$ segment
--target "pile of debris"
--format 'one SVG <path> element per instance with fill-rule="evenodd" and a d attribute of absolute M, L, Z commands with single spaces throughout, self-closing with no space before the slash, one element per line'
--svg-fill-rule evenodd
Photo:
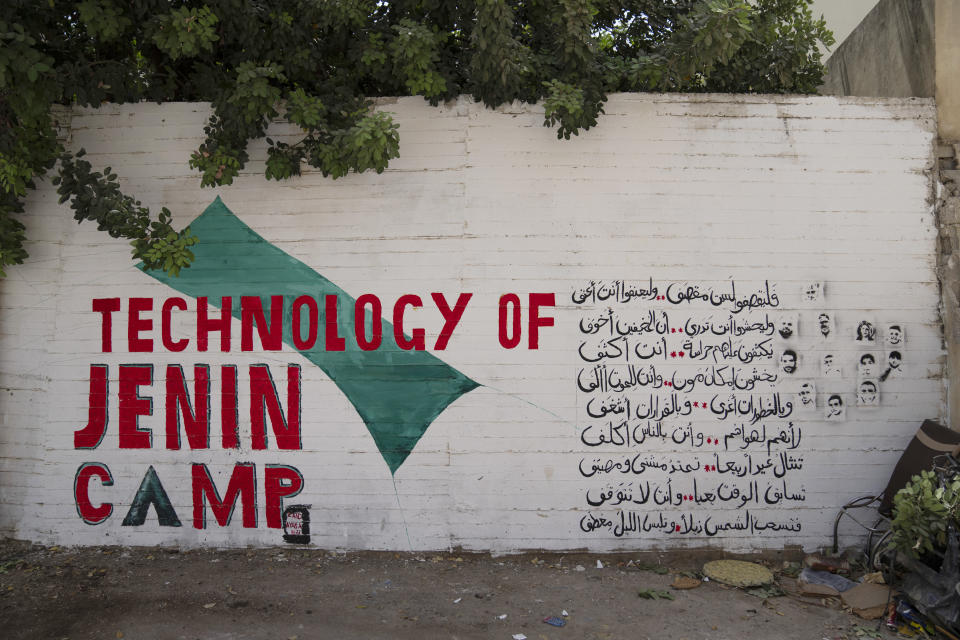
<path fill-rule="evenodd" d="M 708 579 L 744 589 L 749 593 L 764 598 L 787 595 L 806 603 L 845 610 L 867 620 L 882 620 L 888 628 L 905 636 L 929 636 L 938 633 L 951 640 L 960 640 L 953 633 L 925 617 L 910 602 L 908 596 L 887 584 L 882 571 L 870 572 L 859 570 L 843 557 L 834 557 L 814 554 L 806 556 L 802 563 L 786 562 L 775 573 L 757 563 L 729 560 L 709 561 L 703 568 L 703 575 Z"/>

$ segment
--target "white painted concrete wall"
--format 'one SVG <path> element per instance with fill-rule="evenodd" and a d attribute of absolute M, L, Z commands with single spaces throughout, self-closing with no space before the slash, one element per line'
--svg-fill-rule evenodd
<path fill-rule="evenodd" d="M 542 110 L 524 106 L 490 112 L 465 99 L 437 110 L 414 98 L 381 104 L 401 125 L 401 155 L 383 175 L 353 175 L 335 182 L 313 173 L 280 184 L 263 179 L 264 144 L 254 144 L 248 169 L 232 187 L 202 190 L 186 159 L 200 143 L 208 107 L 192 104 L 107 106 L 73 115 L 70 143 L 98 167 L 113 166 L 126 188 L 152 207 L 169 206 L 181 226 L 199 216 L 216 196 L 257 233 L 354 296 L 370 292 L 383 299 L 386 319 L 398 295 L 418 293 L 427 303 L 408 314 L 409 326 L 425 326 L 430 346 L 443 324 L 429 293 L 474 294 L 446 349 L 434 354 L 482 386 L 460 397 L 436 419 L 393 477 L 354 407 L 324 373 L 287 345 L 281 352 L 239 351 L 240 323 L 234 319 L 232 352 L 196 352 L 193 311 L 177 313 L 174 334 L 192 339 L 184 352 L 128 353 L 126 339 L 128 298 L 153 297 L 154 339 L 159 342 L 160 304 L 179 293 L 133 267 L 126 244 L 73 221 L 48 183 L 31 198 L 27 217 L 31 259 L 0 284 L 0 408 L 0 533 L 55 544 L 162 544 L 231 546 L 283 544 L 280 530 L 266 527 L 263 481 L 266 464 L 298 468 L 306 485 L 293 502 L 310 505 L 311 543 L 328 549 L 641 549 L 715 546 L 737 551 L 826 544 L 835 509 L 849 498 L 882 488 L 899 453 L 923 419 L 943 416 L 942 359 L 931 179 L 934 109 L 932 101 L 811 97 L 616 95 L 596 129 L 565 143 L 542 125 Z M 714 412 L 731 396 L 725 387 L 699 387 L 688 395 L 654 383 L 610 397 L 611 401 L 702 402 L 710 407 L 662 419 L 663 433 L 699 432 L 698 447 L 658 439 L 628 446 L 585 446 L 581 433 L 606 423 L 585 413 L 592 394 L 577 390 L 581 343 L 598 341 L 578 328 L 582 319 L 603 315 L 609 307 L 627 321 L 640 322 L 652 310 L 675 327 L 687 322 L 798 319 L 798 332 L 788 340 L 766 335 L 773 353 L 743 367 L 776 378 L 735 395 L 793 404 L 800 379 L 816 384 L 817 410 L 763 419 L 747 429 L 795 432 L 794 450 L 781 442 L 738 449 L 737 427 L 750 421 Z M 302 366 L 302 451 L 286 451 L 251 451 L 246 370 L 251 363 L 268 363 L 284 400 L 286 364 Z M 164 372 L 167 364 L 181 364 L 190 377 L 197 362 L 211 366 L 211 450 L 164 449 Z M 222 496 L 236 462 L 253 462 L 257 472 L 257 528 L 243 528 L 238 505 L 229 526 L 221 528 L 206 507 L 206 529 L 194 528 L 190 464 L 206 464 Z M 857 407 L 856 324 L 862 319 L 904 325 L 903 375 L 880 383 L 880 407 Z M 152 450 L 119 449 L 117 425 L 119 364 L 153 364 L 153 414 L 139 421 L 154 432 Z M 503 349 L 497 338 L 498 300 L 509 292 L 556 294 L 555 326 L 541 328 L 539 348 Z M 87 423 L 90 364 L 110 366 L 110 421 L 106 436 L 96 449 L 74 449 L 74 433 Z M 183 526 L 161 527 L 152 507 L 143 526 L 120 526 L 148 466 L 153 465 Z M 684 283 L 725 293 L 734 282 L 739 300 L 768 286 L 779 303 L 732 315 L 729 306 L 654 299 Z M 219 442 L 220 366 L 239 366 L 240 450 L 223 450 Z M 114 485 L 89 482 L 90 503 L 113 503 L 113 514 L 100 525 L 84 524 L 75 503 L 74 477 L 87 461 L 107 465 Z M 619 280 L 659 289 L 653 300 L 574 304 L 571 296 L 591 283 Z M 590 506 L 605 491 L 639 494 L 646 482 L 685 497 L 695 493 L 700 501 Z M 580 470 L 635 458 L 697 469 L 585 476 Z M 120 297 L 123 311 L 114 315 L 114 350 L 102 352 L 100 314 L 92 312 L 92 299 Z M 671 380 L 703 370 L 668 353 L 635 363 Z M 785 485 L 796 498 L 776 502 L 708 499 L 708 494 L 748 491 L 753 479 L 759 492 Z M 781 464 L 780 452 L 803 463 L 779 479 L 770 469 L 742 478 L 703 467 Z M 647 532 L 614 532 L 623 511 L 664 525 Z M 800 354 L 800 369 L 790 377 L 777 370 L 777 358 L 790 345 Z M 837 392 L 846 402 L 845 422 L 824 421 L 828 396 Z M 823 378 L 818 360 L 832 352 L 844 370 L 840 379 Z M 682 335 L 630 336 L 683 352 Z M 826 310 L 836 323 L 828 340 L 820 337 L 815 318 Z M 823 283 L 821 300 L 804 304 L 801 290 L 810 282 Z M 882 364 L 889 349 L 879 341 L 874 350 Z M 624 359 L 604 361 L 625 369 Z"/>

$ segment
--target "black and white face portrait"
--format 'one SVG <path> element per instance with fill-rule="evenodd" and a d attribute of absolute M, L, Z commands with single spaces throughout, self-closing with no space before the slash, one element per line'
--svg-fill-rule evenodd
<path fill-rule="evenodd" d="M 801 301 L 808 303 L 818 302 L 821 297 L 822 288 L 822 283 L 818 282 L 812 282 L 804 285 L 801 297 Z"/>
<path fill-rule="evenodd" d="M 780 337 L 784 339 L 791 339 L 797 328 L 797 317 L 794 315 L 786 315 L 780 317 L 777 322 L 777 331 Z"/>
<path fill-rule="evenodd" d="M 873 322 L 866 320 L 861 320 L 857 326 L 855 340 L 859 343 L 874 343 L 876 339 L 876 327 Z"/>
<path fill-rule="evenodd" d="M 880 381 L 885 381 L 889 378 L 896 378 L 901 377 L 903 373 L 902 368 L 902 360 L 901 351 L 894 350 L 887 353 L 886 369 L 880 377 Z"/>
<path fill-rule="evenodd" d="M 905 337 L 902 324 L 897 323 L 889 325 L 885 328 L 884 335 L 885 344 L 891 347 L 901 347 L 904 343 Z"/>
<path fill-rule="evenodd" d="M 833 394 L 828 396 L 824 412 L 824 418 L 828 421 L 845 421 L 845 407 L 842 397 L 838 394 Z"/>
<path fill-rule="evenodd" d="M 796 372 L 798 365 L 798 358 L 796 352 L 792 350 L 785 350 L 781 355 L 779 359 L 779 368 L 783 373 L 791 375 Z"/>
<path fill-rule="evenodd" d="M 876 380 L 872 379 L 866 379 L 859 381 L 857 389 L 857 405 L 863 407 L 874 407 L 879 406 L 879 388 Z"/>
<path fill-rule="evenodd" d="M 876 355 L 873 353 L 862 353 L 859 358 L 858 363 L 858 377 L 863 378 L 872 378 L 876 377 L 878 368 Z"/>
<path fill-rule="evenodd" d="M 842 377 L 842 370 L 834 354 L 829 353 L 823 355 L 821 359 L 821 377 L 834 378 Z"/>
<path fill-rule="evenodd" d="M 831 316 L 825 312 L 821 312 L 818 316 L 817 320 L 819 332 L 824 339 L 828 338 L 832 332 L 832 328 L 833 324 Z"/>
<path fill-rule="evenodd" d="M 814 409 L 816 406 L 816 389 L 814 383 L 810 381 L 806 381 L 801 384 L 798 392 L 797 393 L 797 406 L 801 409 Z"/>
<path fill-rule="evenodd" d="M 892 370 L 901 371 L 902 357 L 900 351 L 892 351 L 888 353 L 887 360 L 888 368 Z"/>

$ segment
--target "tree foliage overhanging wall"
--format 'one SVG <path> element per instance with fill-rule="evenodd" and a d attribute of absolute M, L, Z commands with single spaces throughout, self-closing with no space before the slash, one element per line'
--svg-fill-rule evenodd
<path fill-rule="evenodd" d="M 303 128 L 303 137 L 294 143 L 269 140 L 266 177 L 280 180 L 298 174 L 305 163 L 336 179 L 352 171 L 383 170 L 400 149 L 397 127 L 388 114 L 371 112 L 368 96 L 421 95 L 433 104 L 467 93 L 491 107 L 511 101 L 544 102 L 545 123 L 565 138 L 596 125 L 608 92 L 643 91 L 813 93 L 822 80 L 818 42 L 833 43 L 823 21 L 813 19 L 806 0 L 561 0 L 557 2 L 506 0 L 398 0 L 297 0 L 281 3 L 248 0 L 134 1 L 104 0 L 15 0 L 7 3 L 0 25 L 0 267 L 25 261 L 25 227 L 19 219 L 26 193 L 60 158 L 59 194 L 71 202 L 77 221 L 92 220 L 113 236 L 131 239 L 134 257 L 174 275 L 192 260 L 190 229 L 174 230 L 167 208 L 155 215 L 119 188 L 117 175 L 108 168 L 97 172 L 84 158 L 62 153 L 49 112 L 52 104 L 98 105 L 105 102 L 156 101 L 209 101 L 213 106 L 203 142 L 189 157 L 204 186 L 230 184 L 248 160 L 247 142 L 265 136 L 268 121 L 280 115 Z"/>

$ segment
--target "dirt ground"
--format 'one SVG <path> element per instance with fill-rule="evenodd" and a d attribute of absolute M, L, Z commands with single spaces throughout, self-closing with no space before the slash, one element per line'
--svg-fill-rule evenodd
<path fill-rule="evenodd" d="M 493 557 L 481 554 L 342 553 L 292 548 L 245 550 L 189 550 L 117 547 L 81 548 L 44 547 L 8 540 L 0 542 L 0 637 L 8 639 L 272 639 L 348 638 L 413 640 L 493 638 L 543 640 L 579 639 L 736 640 L 759 638 L 818 640 L 898 637 L 894 633 L 839 609 L 838 603 L 793 595 L 752 594 L 711 581 L 686 591 L 669 587 L 678 575 L 694 576 L 707 557 L 700 554 L 548 554 Z M 775 556 L 764 561 L 772 569 L 782 569 L 785 561 Z M 566 624 L 558 628 L 543 621 L 554 615 Z M 638 596 L 651 590 L 659 592 L 654 600 Z M 778 580 L 789 590 L 790 578 L 778 574 Z"/>

